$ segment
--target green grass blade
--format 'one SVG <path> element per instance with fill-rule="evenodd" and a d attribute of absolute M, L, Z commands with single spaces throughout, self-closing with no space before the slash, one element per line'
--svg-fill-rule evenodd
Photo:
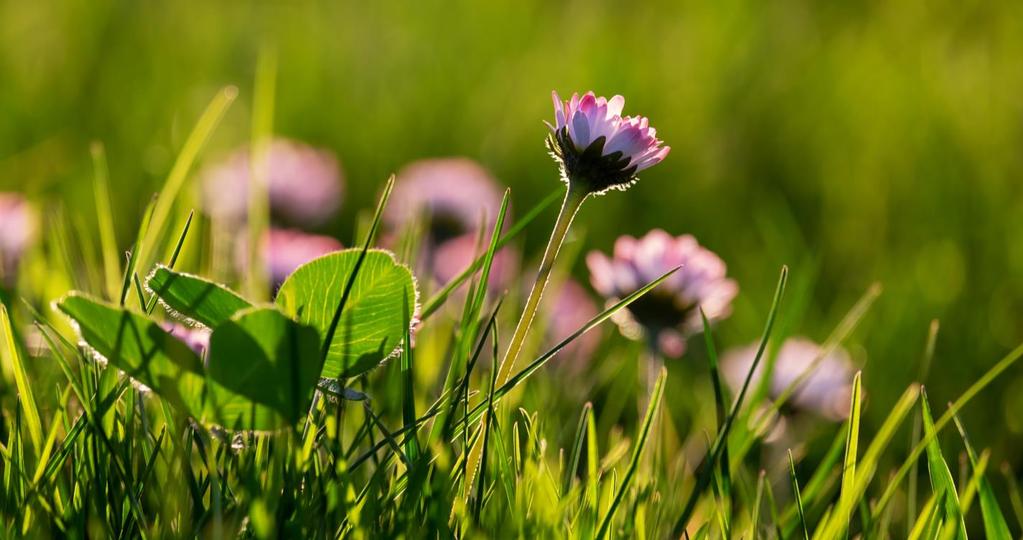
<path fill-rule="evenodd" d="M 270 214 L 268 188 L 268 153 L 272 137 L 277 69 L 277 57 L 275 51 L 265 47 L 260 53 L 256 68 L 252 115 L 251 151 L 249 156 L 251 173 L 248 186 L 248 202 L 247 223 L 248 263 L 246 267 L 245 291 L 249 297 L 259 301 L 266 301 L 270 292 L 270 287 L 263 256 L 263 240 L 269 226 Z"/>
<path fill-rule="evenodd" d="M 41 452 L 43 448 L 43 428 L 32 386 L 29 380 L 26 368 L 13 329 L 12 322 L 5 304 L 0 303 L 0 330 L 4 342 L 2 350 L 5 361 L 12 367 L 19 399 L 24 414 L 26 426 L 29 432 L 30 439 L 36 452 Z"/>
<path fill-rule="evenodd" d="M 723 427 L 719 431 L 714 443 L 708 451 L 708 455 L 697 478 L 696 484 L 673 528 L 672 537 L 680 537 L 686 529 L 690 518 L 702 493 L 709 485 L 713 477 L 715 467 L 723 452 L 727 442 L 730 429 L 742 406 L 753 376 L 765 352 L 777 315 L 784 292 L 788 274 L 787 266 L 782 268 L 762 336 L 753 362 Z"/>
<path fill-rule="evenodd" d="M 413 350 L 411 346 L 411 323 L 407 320 L 404 326 L 406 330 L 402 345 L 400 367 L 402 374 L 402 412 L 404 427 L 409 431 L 403 442 L 403 446 L 412 464 L 418 464 L 420 451 L 418 440 L 415 429 L 408 429 L 415 424 L 416 415 L 415 408 L 415 396 L 413 362 Z"/>
<path fill-rule="evenodd" d="M 945 519 L 949 521 L 958 522 L 959 538 L 966 538 L 966 532 L 959 500 L 953 476 L 942 454 L 936 434 L 935 428 L 928 404 L 925 391 L 921 397 L 921 407 L 923 420 L 924 432 L 928 442 L 926 450 L 929 475 L 933 491 L 937 494 L 941 494 L 944 500 L 944 507 Z"/>
<path fill-rule="evenodd" d="M 920 387 L 912 384 L 902 395 L 878 430 L 858 463 L 855 487 L 850 497 L 841 499 L 839 503 L 839 507 L 833 516 L 849 516 L 858 501 L 862 498 L 876 471 L 882 454 L 894 436 L 896 431 L 913 407 L 920 394 Z M 848 522 L 838 519 L 830 519 L 824 527 L 823 538 L 827 539 L 840 537 Z M 877 513 L 872 517 L 877 520 Z"/>
<path fill-rule="evenodd" d="M 220 90 L 203 112 L 185 142 L 158 196 L 152 212 L 151 224 L 145 235 L 137 244 L 136 250 L 152 249 L 139 257 L 144 272 L 151 262 L 149 253 L 155 253 L 157 243 L 162 236 L 171 214 L 175 202 L 188 177 L 188 173 L 203 147 L 223 117 L 228 108 L 237 96 L 237 87 L 229 86 Z"/>
<path fill-rule="evenodd" d="M 120 277 L 120 262 L 119 258 L 109 192 L 109 177 L 106 156 L 103 144 L 95 141 L 91 148 L 94 170 L 94 192 L 104 273 L 108 299 L 113 300 L 117 296 Z"/>
<path fill-rule="evenodd" d="M 792 452 L 788 449 L 788 459 L 790 480 L 793 491 L 793 495 L 797 510 L 802 533 L 804 540 L 809 540 L 809 534 L 802 499 L 800 492 L 797 475 L 796 474 Z"/>
<path fill-rule="evenodd" d="M 840 501 L 844 501 L 846 504 L 839 503 L 839 507 L 847 510 L 848 514 L 838 517 L 845 521 L 848 527 L 851 523 L 852 513 L 851 515 L 852 502 L 859 499 L 855 495 L 856 467 L 857 461 L 861 399 L 861 380 L 862 372 L 858 372 L 854 375 L 850 408 L 850 416 L 848 425 L 842 476 L 842 483 Z"/>
<path fill-rule="evenodd" d="M 579 463 L 581 456 L 586 434 L 587 419 L 592 411 L 592 402 L 587 402 L 584 406 L 578 422 L 576 429 L 569 462 L 563 474 L 562 493 L 567 494 L 571 488 Z"/>
<path fill-rule="evenodd" d="M 983 472 L 979 472 L 978 457 L 970 442 L 966 431 L 958 416 L 954 415 L 953 419 L 962 439 L 971 465 L 974 469 L 977 479 L 981 510 L 986 538 L 994 540 L 1008 540 L 1012 538 L 1007 522 L 1000 508 L 992 486 Z"/>
<path fill-rule="evenodd" d="M 617 492 L 601 523 L 596 536 L 598 540 L 605 538 L 609 532 L 614 515 L 617 509 L 628 490 L 638 467 L 643 451 L 646 445 L 653 422 L 659 410 L 664 391 L 667 374 L 667 369 L 663 367 L 655 383 L 645 415 L 640 434 L 633 452 L 629 466 Z"/>
<path fill-rule="evenodd" d="M 936 345 L 937 335 L 940 327 L 939 320 L 931 320 L 924 353 L 921 362 L 917 380 L 922 383 L 926 382 L 930 369 Z M 907 513 L 911 516 L 916 515 L 918 488 L 918 478 L 917 471 L 918 465 L 915 461 L 909 476 L 909 482 L 907 498 Z M 921 435 L 922 423 L 920 416 L 915 416 L 911 433 L 910 446 L 912 447 L 918 444 Z M 913 523 L 906 519 L 907 537 L 910 533 Z"/>
<path fill-rule="evenodd" d="M 947 424 L 955 414 L 983 389 L 1002 373 L 1018 361 L 1023 355 L 1023 345 L 1020 345 L 1000 360 L 961 395 L 938 420 L 934 422 L 934 434 L 939 433 Z M 873 516 L 876 518 L 895 494 L 899 486 L 915 462 L 923 452 L 930 441 L 930 436 L 925 436 L 913 449 L 896 474 L 892 481 L 888 483 L 885 490 L 873 509 Z"/>
<path fill-rule="evenodd" d="M 759 538 L 759 531 L 760 513 L 763 502 L 764 488 L 766 475 L 766 471 L 761 470 L 758 476 L 756 494 L 752 509 L 752 514 L 750 523 L 749 538 L 752 540 Z"/>
<path fill-rule="evenodd" d="M 479 257 L 465 270 L 452 280 L 425 302 L 422 309 L 421 320 L 425 320 L 444 304 L 450 294 L 477 272 L 484 262 L 486 254 Z M 545 198 L 514 224 L 503 234 L 497 242 L 496 249 L 502 248 L 521 232 L 537 217 L 547 208 L 563 197 L 563 189 L 559 188 Z"/>

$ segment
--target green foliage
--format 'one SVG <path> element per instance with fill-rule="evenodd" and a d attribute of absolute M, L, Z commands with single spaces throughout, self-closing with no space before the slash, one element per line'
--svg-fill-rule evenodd
<path fill-rule="evenodd" d="M 330 343 L 321 375 L 326 378 L 349 378 L 365 373 L 396 353 L 414 312 L 418 299 L 412 273 L 408 268 L 398 263 L 390 253 L 380 250 L 368 251 L 362 267 L 355 277 L 350 296 L 346 299 L 336 331 Z M 330 328 L 334 310 L 341 301 L 347 281 L 352 274 L 361 250 L 351 249 L 320 257 L 300 267 L 282 284 L 275 301 L 284 313 L 317 329 L 322 340 Z"/>
<path fill-rule="evenodd" d="M 319 354 L 319 339 L 314 328 L 293 321 L 273 307 L 256 307 L 239 312 L 215 329 L 210 339 L 208 379 L 211 383 L 204 413 L 217 424 L 229 428 L 264 430 L 296 425 L 307 413 L 322 366 Z"/>
<path fill-rule="evenodd" d="M 161 299 L 168 308 L 207 327 L 215 328 L 228 320 L 238 312 L 252 305 L 240 296 L 221 285 L 197 276 L 176 272 L 164 266 L 158 266 L 147 279 L 147 288 Z"/>

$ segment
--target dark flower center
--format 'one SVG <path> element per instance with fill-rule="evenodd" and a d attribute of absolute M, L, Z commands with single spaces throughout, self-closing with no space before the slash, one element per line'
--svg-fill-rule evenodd
<path fill-rule="evenodd" d="M 686 321 L 695 306 L 691 305 L 680 307 L 676 302 L 676 298 L 668 294 L 659 293 L 656 289 L 639 298 L 627 308 L 632 314 L 636 321 L 649 330 L 655 333 L 665 329 L 678 327 Z"/>

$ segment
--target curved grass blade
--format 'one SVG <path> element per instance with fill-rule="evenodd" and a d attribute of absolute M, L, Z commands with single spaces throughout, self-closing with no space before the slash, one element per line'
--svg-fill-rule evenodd
<path fill-rule="evenodd" d="M 855 493 L 856 470 L 858 446 L 861 399 L 861 382 L 862 372 L 858 371 L 854 376 L 846 441 L 842 477 L 841 491 L 839 507 L 848 513 L 837 518 L 845 520 L 847 529 L 851 523 L 852 513 L 852 503 L 857 500 Z"/>
<path fill-rule="evenodd" d="M 799 520 L 804 540 L 809 540 L 809 536 L 802 499 L 794 464 L 793 456 L 790 448 L 788 454 L 789 474 L 795 502 L 798 512 Z"/>
<path fill-rule="evenodd" d="M 924 432 L 928 442 L 926 450 L 929 475 L 933 491 L 941 495 L 944 501 L 944 508 L 945 520 L 957 523 L 959 530 L 958 537 L 966 539 L 966 530 L 961 507 L 953 477 L 947 463 L 944 459 L 939 445 L 925 392 L 922 393 L 921 400 L 921 407 L 923 420 Z"/>
<path fill-rule="evenodd" d="M 145 235 L 141 238 L 137 248 L 154 247 L 163 234 L 163 230 L 170 216 L 174 203 L 188 176 L 188 173 L 206 142 L 219 123 L 228 108 L 237 96 L 238 90 L 232 85 L 220 90 L 203 112 L 184 144 L 158 196 L 153 210 L 151 223 Z M 147 268 L 150 261 L 145 258 L 141 258 L 143 269 Z M 149 252 L 145 252 L 146 257 L 150 257 Z"/>
<path fill-rule="evenodd" d="M 445 302 L 452 292 L 460 286 L 480 269 L 484 263 L 486 254 L 479 257 L 466 269 L 424 303 L 420 319 L 425 320 L 439 308 Z M 523 230 L 544 210 L 562 197 L 563 189 L 559 188 L 553 192 L 535 206 L 524 216 L 509 228 L 507 232 L 497 240 L 496 248 L 499 249 L 507 244 Z"/>
<path fill-rule="evenodd" d="M 963 393 L 949 408 L 945 413 L 934 422 L 934 433 L 926 436 L 913 449 L 893 478 L 887 485 L 885 490 L 872 510 L 872 514 L 875 519 L 889 502 L 915 462 L 924 451 L 932 436 L 940 432 L 958 411 L 997 377 L 1016 362 L 1023 356 L 1023 345 L 1020 345 L 1000 360 Z"/>
<path fill-rule="evenodd" d="M 109 192 L 109 175 L 105 151 L 103 144 L 97 141 L 92 144 L 91 148 L 94 170 L 94 193 L 99 232 L 105 282 L 108 298 L 112 300 L 117 296 L 120 271 L 120 264 L 118 255 L 115 230 Z"/>
<path fill-rule="evenodd" d="M 699 498 L 705 489 L 710 485 L 716 465 L 727 445 L 727 440 L 730 429 L 741 408 L 753 376 L 763 356 L 773 328 L 784 292 L 788 274 L 788 266 L 783 266 L 779 278 L 770 310 L 756 355 L 728 417 L 708 452 L 707 458 L 703 464 L 695 485 L 680 516 L 676 522 L 672 533 L 672 537 L 680 537 L 685 531 Z"/>
<path fill-rule="evenodd" d="M 4 342 L 2 352 L 6 362 L 11 365 L 15 378 L 15 383 L 18 393 L 18 398 L 24 411 L 25 421 L 33 447 L 37 453 L 43 451 L 43 428 L 32 386 L 14 334 L 11 320 L 6 305 L 0 302 L 0 330 Z"/>
<path fill-rule="evenodd" d="M 953 415 L 954 422 L 964 443 L 968 458 L 977 476 L 981 510 L 986 538 L 997 540 L 1008 540 L 1012 538 L 1008 525 L 998 503 L 993 489 L 985 474 L 980 471 L 978 457 L 969 440 L 966 430 L 957 415 Z"/>
<path fill-rule="evenodd" d="M 568 466 L 566 468 L 563 475 L 562 489 L 562 493 L 568 493 L 571 488 L 579 463 L 586 434 L 587 419 L 592 410 L 592 402 L 587 402 L 584 406 L 578 422 Z"/>
<path fill-rule="evenodd" d="M 640 434 L 633 452 L 628 469 L 601 523 L 596 536 L 598 540 L 605 538 L 609 531 L 615 513 L 630 486 L 632 480 L 638 467 L 641 456 L 648 440 L 651 427 L 659 410 L 667 377 L 667 370 L 662 365 L 660 373 L 655 383 L 645 415 Z"/>

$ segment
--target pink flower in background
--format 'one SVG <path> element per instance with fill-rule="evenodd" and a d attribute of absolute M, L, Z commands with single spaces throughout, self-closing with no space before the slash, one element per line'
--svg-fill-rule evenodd
<path fill-rule="evenodd" d="M 586 260 L 591 276 L 591 283 L 600 294 L 613 301 L 623 298 L 676 267 L 682 266 L 663 283 L 625 309 L 618 312 L 614 319 L 625 336 L 635 339 L 643 338 L 667 356 L 678 357 L 684 353 L 686 337 L 702 330 L 702 322 L 697 308 L 701 306 L 709 321 L 715 321 L 727 317 L 731 311 L 731 303 L 738 291 L 737 283 L 726 277 L 726 265 L 716 254 L 700 246 L 692 235 L 674 237 L 662 230 L 653 230 L 640 239 L 629 236 L 619 237 L 615 244 L 612 259 L 599 252 L 591 252 Z"/>
<path fill-rule="evenodd" d="M 568 279 L 558 285 L 557 290 L 552 292 L 552 297 L 545 314 L 546 327 L 545 350 L 556 345 L 571 335 L 599 313 L 597 306 L 584 287 L 574 280 Z M 593 355 L 600 343 L 600 333 L 595 329 L 580 336 L 557 354 L 574 367 L 582 367 Z"/>
<path fill-rule="evenodd" d="M 656 131 L 644 116 L 623 117 L 624 97 L 617 95 L 608 100 L 589 92 L 582 96 L 575 93 L 569 101 L 562 101 L 556 91 L 552 95 L 555 111 L 555 125 L 549 125 L 551 133 L 548 139 L 548 147 L 561 166 L 563 178 L 570 183 L 577 181 L 586 183 L 589 193 L 603 193 L 610 189 L 625 189 L 635 181 L 637 173 L 661 162 L 671 150 L 656 137 Z"/>
<path fill-rule="evenodd" d="M 264 241 L 263 254 L 267 272 L 274 290 L 281 285 L 288 276 L 301 265 L 320 256 L 343 249 L 343 245 L 333 237 L 310 234 L 295 230 L 273 228 L 268 231 Z M 238 242 L 237 261 L 239 269 L 243 272 L 247 265 L 248 257 L 244 242 Z"/>
<path fill-rule="evenodd" d="M 486 244 L 480 245 L 475 235 L 466 234 L 444 242 L 435 247 L 428 256 L 432 261 L 432 275 L 436 281 L 443 284 L 449 282 L 464 271 L 479 257 L 485 254 L 487 248 Z M 513 248 L 505 247 L 495 253 L 490 272 L 488 282 L 491 288 L 500 288 L 505 286 L 513 280 L 518 269 L 518 254 Z M 489 233 L 484 236 L 485 241 L 489 239 Z"/>
<path fill-rule="evenodd" d="M 343 178 L 338 161 L 331 153 L 286 139 L 276 139 L 269 146 L 266 158 L 268 189 L 271 214 L 294 224 L 312 227 L 322 225 L 335 215 L 340 206 L 343 187 Z M 205 207 L 210 214 L 230 222 L 239 223 L 246 219 L 248 204 L 248 186 L 250 182 L 250 153 L 248 147 L 235 152 L 223 161 L 208 168 L 202 173 Z"/>
<path fill-rule="evenodd" d="M 413 162 L 400 171 L 383 217 L 392 241 L 396 235 L 421 219 L 425 227 L 419 258 L 423 268 L 438 282 L 445 283 L 465 270 L 481 252 L 476 248 L 481 226 L 485 227 L 484 238 L 488 241 L 500 209 L 503 191 L 487 170 L 472 160 L 465 158 L 438 158 Z M 517 255 L 506 247 L 497 253 L 491 273 L 490 285 L 499 286 L 506 284 L 517 263 Z"/>
<path fill-rule="evenodd" d="M 827 419 L 837 421 L 845 419 L 848 415 L 855 370 L 847 352 L 837 348 L 823 357 L 817 366 L 793 395 L 788 402 L 796 408 L 815 413 Z M 791 384 L 799 378 L 824 351 L 817 343 L 803 337 L 794 337 L 786 340 L 778 351 L 768 388 L 770 397 L 775 399 Z M 755 359 L 758 343 L 729 351 L 723 356 L 721 365 L 724 378 L 736 392 L 740 389 Z M 750 384 L 758 385 L 767 364 L 766 358 L 761 360 Z"/>
<path fill-rule="evenodd" d="M 426 219 L 428 240 L 435 245 L 459 236 L 476 232 L 480 226 L 492 227 L 500 208 L 503 191 L 487 170 L 472 160 L 465 158 L 438 158 L 413 162 L 402 169 L 396 176 L 396 182 L 383 217 L 384 222 L 393 231 L 397 231 L 419 218 Z"/>
<path fill-rule="evenodd" d="M 27 201 L 20 194 L 12 193 L 0 193 L 0 276 L 9 286 L 13 281 L 22 256 L 35 239 L 37 234 L 37 220 L 35 212 Z"/>
<path fill-rule="evenodd" d="M 199 327 L 193 328 L 174 322 L 163 322 L 159 325 L 172 336 L 183 342 L 199 356 L 203 358 L 209 347 L 209 342 L 211 333 L 210 329 Z"/>

